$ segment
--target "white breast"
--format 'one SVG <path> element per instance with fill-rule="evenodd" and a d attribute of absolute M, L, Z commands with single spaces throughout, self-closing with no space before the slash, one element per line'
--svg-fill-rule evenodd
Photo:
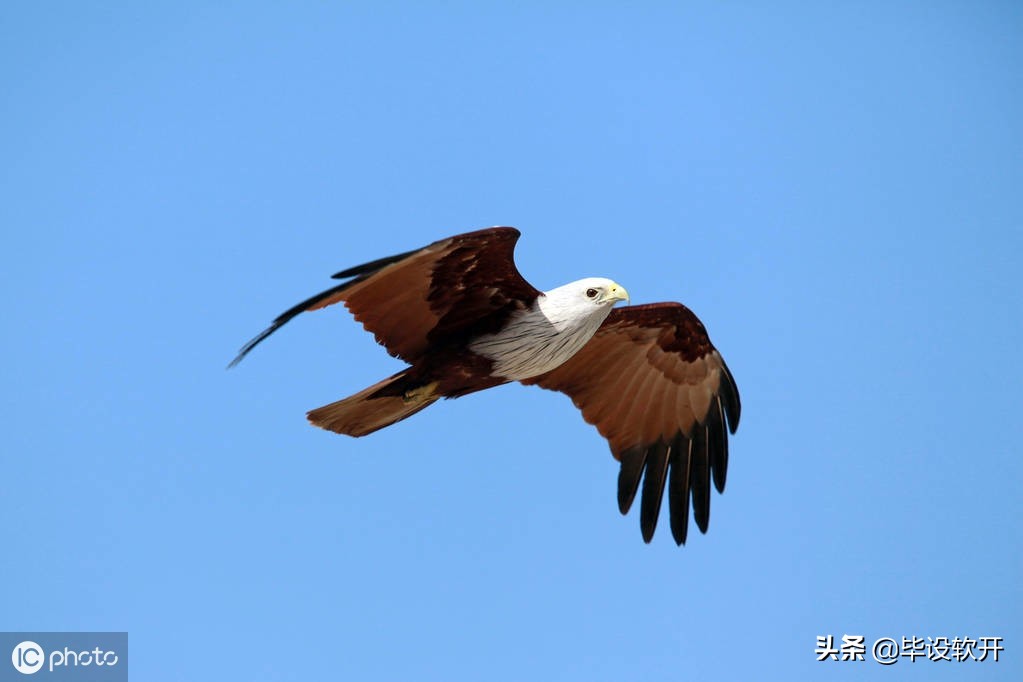
<path fill-rule="evenodd" d="M 584 309 L 561 305 L 555 300 L 541 295 L 529 309 L 516 312 L 501 331 L 480 337 L 469 344 L 470 350 L 493 361 L 493 374 L 512 381 L 516 381 L 539 375 L 558 367 L 570 358 L 587 343 L 610 312 L 610 307 L 590 306 Z"/>

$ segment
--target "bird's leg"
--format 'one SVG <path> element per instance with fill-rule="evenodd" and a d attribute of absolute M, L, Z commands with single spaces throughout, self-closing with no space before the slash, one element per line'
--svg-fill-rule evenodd
<path fill-rule="evenodd" d="M 438 382 L 432 382 L 426 385 L 406 390 L 402 397 L 403 401 L 407 404 L 421 402 L 434 397 L 434 392 L 438 386 Z"/>

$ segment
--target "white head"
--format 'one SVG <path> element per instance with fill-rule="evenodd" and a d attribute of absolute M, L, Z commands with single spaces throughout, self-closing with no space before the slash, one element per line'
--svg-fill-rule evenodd
<path fill-rule="evenodd" d="M 598 326 L 606 317 L 615 303 L 630 298 L 624 287 L 609 279 L 603 278 L 584 278 L 548 291 L 537 302 L 547 318 L 556 326 L 563 324 L 578 324 L 584 320 L 594 320 Z"/>
<path fill-rule="evenodd" d="M 607 317 L 616 302 L 629 299 L 626 289 L 606 278 L 586 278 L 551 290 L 539 296 L 534 307 L 519 312 L 511 317 L 505 327 L 496 332 L 482 336 L 471 342 L 470 350 L 493 361 L 492 373 L 508 380 L 521 380 L 547 372 L 567 361 L 587 343 Z"/>

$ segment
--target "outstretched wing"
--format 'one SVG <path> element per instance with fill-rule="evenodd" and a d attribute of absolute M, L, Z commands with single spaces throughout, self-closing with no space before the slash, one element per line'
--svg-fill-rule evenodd
<path fill-rule="evenodd" d="M 389 353 L 413 364 L 425 355 L 433 344 L 443 342 L 463 342 L 471 336 L 496 331 L 513 310 L 528 307 L 540 292 L 523 279 L 515 267 L 513 254 L 520 232 L 512 227 L 493 227 L 440 240 L 421 249 L 381 259 L 339 272 L 332 278 L 348 280 L 290 308 L 275 319 L 270 326 L 242 347 L 230 366 L 237 364 L 259 343 L 300 313 L 320 309 L 342 302 Z"/>
<path fill-rule="evenodd" d="M 686 541 L 690 497 L 697 526 L 706 533 L 709 517 L 711 478 L 720 493 L 724 489 L 728 456 L 727 431 L 736 432 L 740 414 L 740 401 L 734 379 L 696 316 L 680 303 L 662 303 L 614 309 L 594 336 L 577 354 L 556 369 L 523 382 L 566 393 L 585 417 L 609 442 L 613 454 L 621 463 L 618 485 L 618 500 L 621 513 L 627 513 L 643 479 L 640 520 L 644 541 L 649 542 L 654 534 L 666 481 L 672 533 L 678 545 Z"/>

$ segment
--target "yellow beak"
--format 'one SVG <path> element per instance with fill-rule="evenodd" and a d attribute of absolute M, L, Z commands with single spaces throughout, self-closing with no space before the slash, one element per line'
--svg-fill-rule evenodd
<path fill-rule="evenodd" d="M 605 300 L 612 301 L 629 301 L 629 295 L 626 289 L 617 283 L 613 283 L 609 288 L 605 298 Z"/>

